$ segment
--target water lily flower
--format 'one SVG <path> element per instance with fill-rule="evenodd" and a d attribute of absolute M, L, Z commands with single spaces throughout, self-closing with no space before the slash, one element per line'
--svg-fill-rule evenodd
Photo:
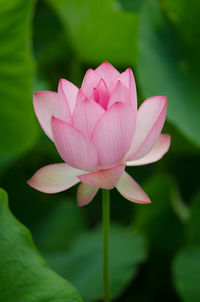
<path fill-rule="evenodd" d="M 48 165 L 38 170 L 28 182 L 29 185 L 38 190 L 47 193 L 55 193 L 63 191 L 80 182 L 77 193 L 78 206 L 82 206 L 90 203 L 100 188 L 109 189 L 116 187 L 125 198 L 136 203 L 150 203 L 150 199 L 133 178 L 125 172 L 125 167 L 143 165 L 158 161 L 168 150 L 170 145 L 170 135 L 160 134 L 166 117 L 167 98 L 163 96 L 155 96 L 148 98 L 137 110 L 137 99 L 135 82 L 132 70 L 129 68 L 120 74 L 109 62 L 105 62 L 94 70 L 90 69 L 86 73 L 80 89 L 65 79 L 59 80 L 58 92 L 44 91 L 35 93 L 33 100 L 35 112 L 41 126 L 46 134 L 54 143 L 64 163 Z"/>

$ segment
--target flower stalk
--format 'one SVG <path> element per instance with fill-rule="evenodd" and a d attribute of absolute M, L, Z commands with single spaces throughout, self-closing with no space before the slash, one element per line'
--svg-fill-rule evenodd
<path fill-rule="evenodd" d="M 103 268 L 104 288 L 104 302 L 110 302 L 110 294 L 109 265 L 109 243 L 110 223 L 110 199 L 109 190 L 103 189 L 102 190 L 102 200 L 103 220 Z"/>

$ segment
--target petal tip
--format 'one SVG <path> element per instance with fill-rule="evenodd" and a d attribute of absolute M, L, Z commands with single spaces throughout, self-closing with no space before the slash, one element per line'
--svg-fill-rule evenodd
<path fill-rule="evenodd" d="M 165 103 L 166 106 L 168 102 L 168 97 L 164 96 L 155 96 Z"/>
<path fill-rule="evenodd" d="M 32 176 L 26 183 L 30 186 L 32 187 Z"/>
<path fill-rule="evenodd" d="M 33 96 L 37 96 L 40 92 L 36 91 L 38 92 L 34 92 L 33 95 Z"/>
<path fill-rule="evenodd" d="M 35 179 L 37 176 L 37 171 L 26 183 L 32 188 L 41 192 L 43 192 L 37 187 Z"/>
<path fill-rule="evenodd" d="M 53 114 L 51 117 L 52 122 L 53 121 L 58 120 L 60 119 L 56 118 Z"/>

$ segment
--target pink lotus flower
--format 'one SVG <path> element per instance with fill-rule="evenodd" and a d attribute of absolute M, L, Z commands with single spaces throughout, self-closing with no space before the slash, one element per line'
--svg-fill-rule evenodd
<path fill-rule="evenodd" d="M 167 98 L 163 96 L 157 96 L 147 99 L 137 111 L 137 97 L 134 76 L 130 68 L 120 74 L 110 63 L 104 62 L 96 70 L 88 69 L 80 89 L 65 79 L 61 79 L 58 86 L 58 92 L 44 91 L 35 93 L 33 101 L 36 115 L 44 131 L 54 143 L 64 163 L 48 165 L 42 168 L 28 181 L 29 185 L 38 190 L 47 193 L 54 193 L 63 191 L 80 182 L 77 195 L 78 206 L 82 206 L 89 203 L 95 196 L 99 188 L 111 189 L 115 187 L 128 200 L 139 203 L 150 203 L 149 198 L 139 185 L 124 171 L 126 166 L 133 166 L 149 164 L 158 160 L 168 151 L 170 144 L 170 135 L 160 134 L 166 117 Z"/>

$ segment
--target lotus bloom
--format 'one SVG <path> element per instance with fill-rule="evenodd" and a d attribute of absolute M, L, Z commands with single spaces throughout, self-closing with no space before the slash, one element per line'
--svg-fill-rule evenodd
<path fill-rule="evenodd" d="M 94 70 L 90 69 L 86 72 L 80 89 L 65 79 L 59 80 L 58 92 L 44 91 L 35 93 L 33 100 L 35 112 L 41 126 L 46 134 L 54 143 L 64 163 L 54 164 L 46 166 L 37 171 L 32 178 L 28 181 L 29 185 L 38 190 L 47 193 L 54 193 L 63 191 L 80 182 L 77 193 L 78 206 L 82 206 L 89 203 L 94 197 L 100 188 L 109 189 L 116 187 L 121 194 L 130 201 L 141 203 L 150 203 L 149 198 L 138 184 L 125 171 L 126 166 L 135 166 L 148 164 L 157 161 L 168 151 L 170 143 L 170 135 L 160 134 L 166 117 L 167 98 L 163 96 L 156 96 L 146 99 L 137 111 L 137 99 L 135 82 L 132 70 L 129 68 L 121 74 L 107 61 Z"/>

